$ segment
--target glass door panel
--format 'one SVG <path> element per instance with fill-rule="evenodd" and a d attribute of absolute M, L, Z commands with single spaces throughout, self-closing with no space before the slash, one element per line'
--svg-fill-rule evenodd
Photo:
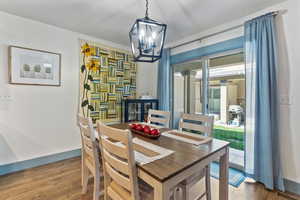
<path fill-rule="evenodd" d="M 243 52 L 229 55 L 212 58 L 209 60 L 208 75 L 208 115 L 214 115 L 215 122 L 213 134 L 214 138 L 230 142 L 230 162 L 241 167 L 244 165 L 244 120 L 245 112 L 244 114 L 245 106 L 245 67 L 243 57 Z"/>
<path fill-rule="evenodd" d="M 209 90 L 209 102 L 208 106 L 209 105 L 208 109 L 210 114 L 220 114 L 220 87 L 210 87 Z"/>
<path fill-rule="evenodd" d="M 140 121 L 141 115 L 141 111 L 140 113 L 141 107 L 140 109 L 141 104 L 137 103 L 129 103 L 128 106 L 129 106 L 128 111 L 129 109 L 128 121 L 131 122 Z"/>
<path fill-rule="evenodd" d="M 180 118 L 181 113 L 183 113 L 185 109 L 184 108 L 185 97 L 184 82 L 184 76 L 180 73 L 182 72 L 175 72 L 173 76 L 174 89 L 173 96 L 173 127 L 178 127 L 178 123 Z"/>
<path fill-rule="evenodd" d="M 177 128 L 180 117 L 182 113 L 202 113 L 202 103 L 201 99 L 202 95 L 201 93 L 202 81 L 202 74 L 201 70 L 202 66 L 202 62 L 199 60 L 179 64 L 173 66 L 173 106 L 173 127 Z"/>

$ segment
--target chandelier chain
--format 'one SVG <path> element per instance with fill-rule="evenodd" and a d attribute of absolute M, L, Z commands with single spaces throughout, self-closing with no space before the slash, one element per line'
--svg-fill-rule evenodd
<path fill-rule="evenodd" d="M 146 12 L 145 15 L 147 19 L 148 17 L 148 10 L 149 4 L 148 0 L 146 0 Z"/>

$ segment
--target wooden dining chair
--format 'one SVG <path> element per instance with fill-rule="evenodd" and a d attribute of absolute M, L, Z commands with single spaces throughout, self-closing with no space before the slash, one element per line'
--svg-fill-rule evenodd
<path fill-rule="evenodd" d="M 84 195 L 87 191 L 88 182 L 90 177 L 94 177 L 94 185 L 93 200 L 99 200 L 100 196 L 104 194 L 103 190 L 101 190 L 101 186 L 100 185 L 101 181 L 101 177 L 103 177 L 102 169 L 100 159 L 100 152 L 99 145 L 96 141 L 94 133 L 93 123 L 92 123 L 91 119 L 82 117 L 81 115 L 78 115 L 78 124 L 80 128 L 82 147 L 81 152 L 82 150 L 82 186 L 83 190 L 82 191 Z"/>
<path fill-rule="evenodd" d="M 179 130 L 197 134 L 203 134 L 209 137 L 212 137 L 212 133 L 214 124 L 214 117 L 212 116 L 203 115 L 195 114 L 184 114 L 183 113 L 179 122 Z M 181 183 L 181 187 L 183 191 L 183 195 L 186 200 L 190 200 L 190 196 L 189 192 L 190 188 L 201 180 L 201 179 L 205 177 L 205 191 L 203 194 L 199 194 L 197 198 L 195 199 L 200 199 L 205 196 L 207 200 L 211 200 L 211 195 L 210 174 L 210 166 L 208 165 L 198 173 L 193 175 L 189 178 L 185 180 Z"/>
<path fill-rule="evenodd" d="M 98 122 L 97 127 L 98 132 L 100 136 L 100 147 L 103 158 L 102 157 L 104 176 L 104 190 L 105 196 L 104 200 L 154 200 L 153 188 L 143 181 L 138 179 L 137 174 L 137 170 L 134 153 L 134 150 L 147 153 L 147 149 L 143 149 L 140 145 L 133 144 L 132 139 L 132 135 L 130 130 L 123 130 L 114 128 L 107 126 L 100 122 Z M 178 188 L 175 187 L 169 191 L 169 195 L 168 200 L 174 200 L 174 191 Z"/>
<path fill-rule="evenodd" d="M 97 127 L 100 134 L 100 140 L 101 152 L 103 156 L 102 160 L 103 164 L 104 178 L 104 188 L 105 200 L 148 200 L 153 199 L 153 189 L 145 183 L 138 182 L 137 174 L 137 170 L 135 160 L 131 132 L 128 130 L 122 130 L 113 128 L 105 125 L 98 121 Z"/>
<path fill-rule="evenodd" d="M 170 112 L 167 111 L 155 110 L 150 109 L 148 112 L 148 114 L 147 123 L 152 124 L 158 125 L 167 128 L 169 128 L 170 120 Z"/>

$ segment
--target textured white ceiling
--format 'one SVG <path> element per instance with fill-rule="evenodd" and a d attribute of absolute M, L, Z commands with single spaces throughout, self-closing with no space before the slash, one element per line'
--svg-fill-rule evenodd
<path fill-rule="evenodd" d="M 60 27 L 108 40 L 125 45 L 129 45 L 128 33 L 135 19 L 143 17 L 145 10 L 145 0 L 0 0 L 0 10 L 6 12 L 35 20 Z M 173 42 L 187 36 L 198 33 L 209 28 L 231 21 L 250 14 L 256 11 L 280 2 L 285 0 L 149 0 L 150 4 L 150 17 L 165 23 L 168 25 L 167 36 L 167 42 Z"/>

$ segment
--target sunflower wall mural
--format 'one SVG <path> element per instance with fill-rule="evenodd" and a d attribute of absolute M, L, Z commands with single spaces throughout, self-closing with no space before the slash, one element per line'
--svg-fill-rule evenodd
<path fill-rule="evenodd" d="M 133 62 L 133 58 L 130 52 L 120 50 L 85 41 L 80 41 L 81 49 L 80 58 L 81 62 L 80 67 L 80 104 L 79 109 L 81 114 L 86 117 L 91 117 L 94 123 L 98 120 L 100 120 L 106 123 L 117 122 L 121 121 L 122 113 L 121 104 L 123 99 L 128 98 L 136 98 L 136 80 L 137 64 Z"/>

